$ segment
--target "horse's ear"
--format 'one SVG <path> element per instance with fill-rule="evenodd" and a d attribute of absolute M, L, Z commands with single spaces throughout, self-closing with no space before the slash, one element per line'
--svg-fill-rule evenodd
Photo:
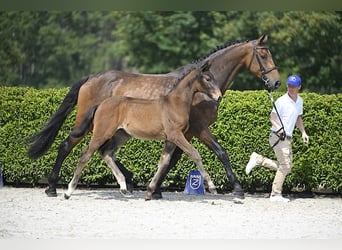
<path fill-rule="evenodd" d="M 258 40 L 258 44 L 261 45 L 267 43 L 268 39 L 268 35 L 266 34 L 262 35 Z"/>

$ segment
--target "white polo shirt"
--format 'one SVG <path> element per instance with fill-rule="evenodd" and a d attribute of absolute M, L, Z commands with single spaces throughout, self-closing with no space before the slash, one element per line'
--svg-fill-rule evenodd
<path fill-rule="evenodd" d="M 296 102 L 292 100 L 288 94 L 289 93 L 287 93 L 277 99 L 275 103 L 277 109 L 282 121 L 287 136 L 292 136 L 296 123 L 298 116 L 302 115 L 303 113 L 303 102 L 302 98 L 298 95 Z M 273 125 L 271 129 L 273 131 L 277 131 L 277 130 Z M 276 111 L 273 107 L 272 112 L 276 113 Z M 279 117 L 277 115 L 278 119 L 278 123 L 281 124 L 279 120 Z"/>

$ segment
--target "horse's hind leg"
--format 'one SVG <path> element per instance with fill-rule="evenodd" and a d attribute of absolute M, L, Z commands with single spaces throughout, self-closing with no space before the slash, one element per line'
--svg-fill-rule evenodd
<path fill-rule="evenodd" d="M 65 159 L 69 154 L 71 151 L 78 143 L 83 137 L 81 138 L 76 138 L 69 136 L 60 144 L 58 154 L 55 163 L 51 172 L 48 179 L 48 187 L 45 191 L 46 195 L 50 197 L 57 197 L 56 186 L 62 164 Z"/>

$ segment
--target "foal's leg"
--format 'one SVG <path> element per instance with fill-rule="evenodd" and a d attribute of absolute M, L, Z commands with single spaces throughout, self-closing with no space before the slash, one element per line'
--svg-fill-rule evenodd
<path fill-rule="evenodd" d="M 195 162 L 199 170 L 203 177 L 205 183 L 207 183 L 210 193 L 217 194 L 216 187 L 213 182 L 212 182 L 208 172 L 205 169 L 202 162 L 200 155 L 196 149 L 192 146 L 184 136 L 183 134 L 179 134 L 178 138 L 176 138 L 175 142 L 177 142 L 177 146 L 181 148 L 184 152 L 188 154 L 191 159 Z"/>
<path fill-rule="evenodd" d="M 164 147 L 158 164 L 158 168 L 157 171 L 149 184 L 147 188 L 147 192 L 145 198 L 145 200 L 150 200 L 152 199 L 152 195 L 155 191 L 157 187 L 160 188 L 160 184 L 166 175 L 168 171 L 169 161 L 170 163 L 171 155 L 177 146 L 173 143 L 169 141 L 165 141 Z"/>
<path fill-rule="evenodd" d="M 81 153 L 81 156 L 78 164 L 76 168 L 72 179 L 68 185 L 68 189 L 64 196 L 65 199 L 69 199 L 71 195 L 75 190 L 77 186 L 77 184 L 81 175 L 81 173 L 86 164 L 89 160 L 95 150 L 88 146 L 86 150 Z"/>
<path fill-rule="evenodd" d="M 100 147 L 99 152 L 103 158 L 106 154 L 107 155 L 111 156 L 112 158 L 113 163 L 110 164 L 115 164 L 116 166 L 121 172 L 125 177 L 127 189 L 129 192 L 133 192 L 134 184 L 132 180 L 133 176 L 133 173 L 126 168 L 120 162 L 114 155 L 114 152 L 116 152 L 118 148 L 125 144 L 131 137 L 131 136 L 127 134 L 124 130 L 120 129 L 115 134 L 112 138 L 103 145 Z"/>
<path fill-rule="evenodd" d="M 93 136 L 90 141 L 88 146 L 81 154 L 81 156 L 78 164 L 76 168 L 72 179 L 68 185 L 68 189 L 64 196 L 67 199 L 69 199 L 71 195 L 75 190 L 83 169 L 90 158 L 96 150 L 100 148 L 100 146 L 104 144 L 111 137 L 105 136 L 105 133 L 101 133 L 101 128 L 98 132 L 94 131 Z M 103 126 L 106 128 L 108 127 Z"/>
<path fill-rule="evenodd" d="M 162 199 L 162 195 L 160 187 L 167 174 L 176 164 L 181 157 L 183 150 L 181 149 L 177 146 L 172 155 L 169 163 L 165 168 L 164 174 L 159 178 L 156 188 L 153 194 L 152 195 L 152 199 Z M 209 185 L 207 181 L 206 182 L 210 193 L 217 194 L 216 186 L 211 182 L 212 184 L 209 188 Z M 186 139 L 190 142 L 193 136 L 193 131 L 188 130 L 188 131 L 185 135 Z M 196 136 L 199 138 L 199 135 Z M 210 177 L 208 173 L 209 178 L 210 180 Z"/>
<path fill-rule="evenodd" d="M 162 199 L 161 186 L 161 185 L 165 178 L 168 172 L 174 167 L 181 157 L 181 156 L 183 152 L 177 145 L 174 151 L 171 155 L 171 157 L 169 163 L 164 167 L 165 169 L 161 175 L 156 185 L 156 188 L 152 195 L 152 199 L 155 200 Z"/>
<path fill-rule="evenodd" d="M 111 154 L 107 153 L 103 153 L 102 157 L 106 163 L 111 169 L 120 187 L 120 193 L 125 196 L 126 196 L 127 192 L 127 189 L 125 177 L 120 170 L 114 161 Z"/>

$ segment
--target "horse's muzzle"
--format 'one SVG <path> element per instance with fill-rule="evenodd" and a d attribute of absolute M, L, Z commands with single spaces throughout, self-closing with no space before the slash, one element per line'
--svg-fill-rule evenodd
<path fill-rule="evenodd" d="M 280 80 L 276 80 L 274 83 L 270 81 L 271 80 L 267 78 L 266 80 L 264 79 L 263 78 L 266 87 L 268 91 L 272 91 L 278 89 L 280 87 L 281 83 L 281 81 Z"/>

